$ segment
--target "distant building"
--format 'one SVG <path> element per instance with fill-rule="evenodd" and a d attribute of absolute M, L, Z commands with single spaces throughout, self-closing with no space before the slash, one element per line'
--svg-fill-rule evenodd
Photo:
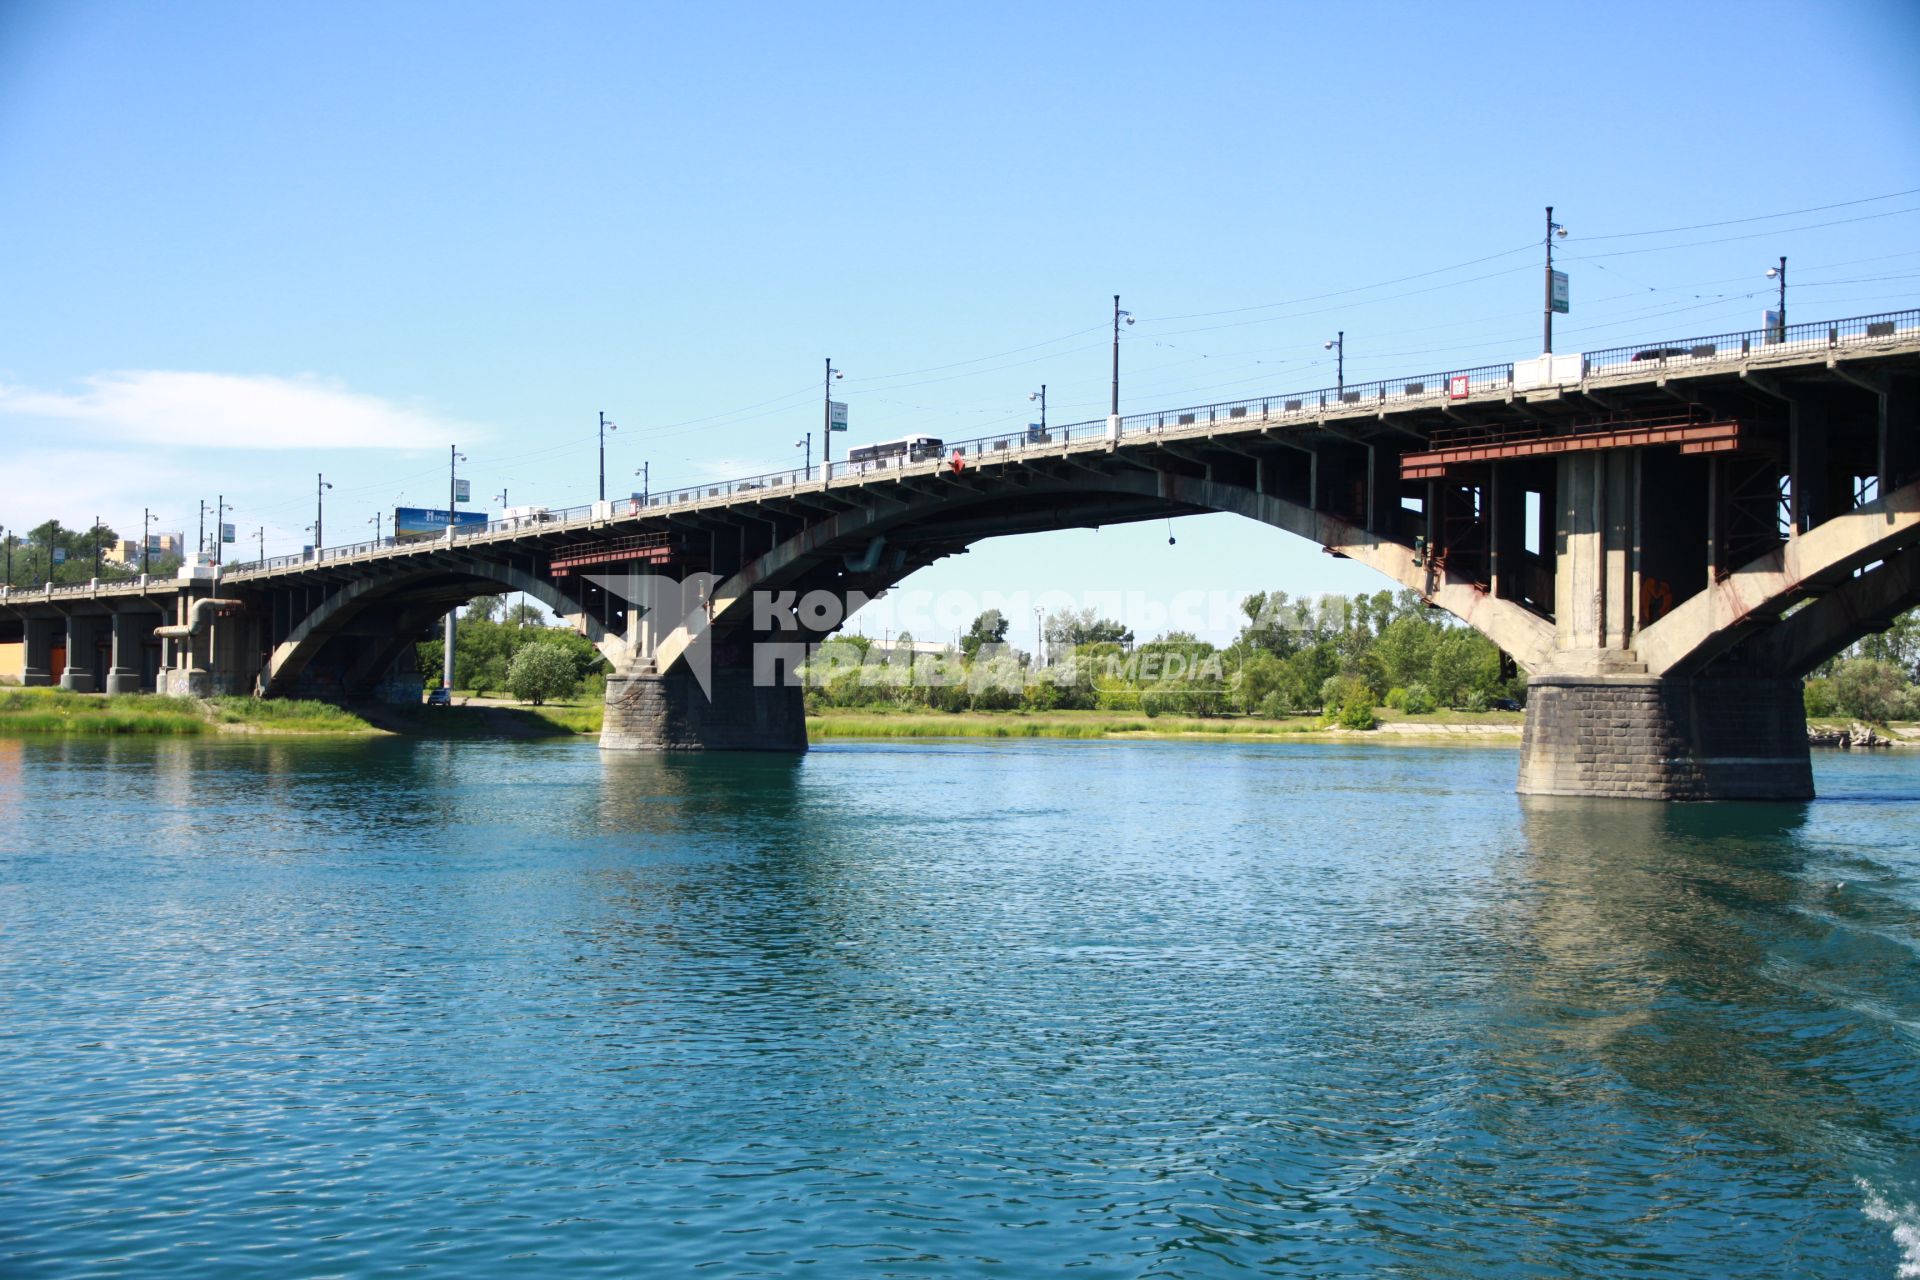
<path fill-rule="evenodd" d="M 102 547 L 102 558 L 104 562 L 127 567 L 137 567 L 141 560 L 141 546 L 138 539 L 119 539 Z M 151 557 L 155 559 L 171 556 L 185 557 L 185 541 L 183 533 L 162 533 L 150 535 Z"/>

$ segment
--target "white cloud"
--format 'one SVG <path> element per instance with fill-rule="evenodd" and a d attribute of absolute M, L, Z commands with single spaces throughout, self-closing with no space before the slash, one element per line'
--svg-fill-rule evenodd
<path fill-rule="evenodd" d="M 86 423 L 94 437 L 170 447 L 240 449 L 401 449 L 441 446 L 454 439 L 471 441 L 481 432 L 432 413 L 349 390 L 335 380 L 309 376 L 290 378 L 175 371 L 121 371 L 92 376 L 78 392 L 47 391 L 0 383 L 0 416 Z"/>

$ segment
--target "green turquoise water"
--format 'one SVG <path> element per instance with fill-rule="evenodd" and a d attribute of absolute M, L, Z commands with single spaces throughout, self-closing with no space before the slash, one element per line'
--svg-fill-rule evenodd
<path fill-rule="evenodd" d="M 1820 755 L 1811 805 L 1711 806 L 1525 801 L 1512 795 L 1513 752 L 1320 744 L 1011 742 L 830 744 L 801 759 L 604 755 L 587 743 L 0 741 L 0 1276 L 655 1275 L 1519 1277 L 1902 1276 L 1920 1268 L 1920 755 Z"/>

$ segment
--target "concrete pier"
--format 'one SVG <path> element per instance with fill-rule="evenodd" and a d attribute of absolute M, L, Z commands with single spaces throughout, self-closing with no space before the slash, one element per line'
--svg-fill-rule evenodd
<path fill-rule="evenodd" d="M 711 674 L 712 701 L 683 666 L 662 677 L 651 673 L 608 678 L 601 746 L 606 749 L 648 751 L 730 750 L 804 752 L 807 748 L 803 689 L 782 684 L 756 685 L 749 667 L 716 667 Z"/>

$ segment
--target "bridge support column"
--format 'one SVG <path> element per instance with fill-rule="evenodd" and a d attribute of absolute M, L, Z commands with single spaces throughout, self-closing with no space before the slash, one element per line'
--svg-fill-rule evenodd
<path fill-rule="evenodd" d="M 27 687 L 45 687 L 53 684 L 52 667 L 53 642 L 59 626 L 58 620 L 28 617 L 25 621 L 22 684 Z"/>
<path fill-rule="evenodd" d="M 95 692 L 95 639 L 94 620 L 77 615 L 69 615 L 66 621 L 66 665 L 58 685 L 63 689 L 76 692 Z"/>
<path fill-rule="evenodd" d="M 1682 676 L 1548 674 L 1530 680 L 1517 790 L 1522 794 L 1596 796 L 1678 800 L 1803 800 L 1813 793 L 1801 680 L 1767 675 L 1709 674 Z"/>
<path fill-rule="evenodd" d="M 715 664 L 710 676 L 711 700 L 688 670 L 681 666 L 663 676 L 649 673 L 609 677 L 601 744 L 604 749 L 655 751 L 732 750 L 799 752 L 807 750 L 803 688 L 777 683 L 756 683 L 751 666 Z"/>
<path fill-rule="evenodd" d="M 127 694 L 140 692 L 143 684 L 141 615 L 120 611 L 111 617 L 111 658 L 104 691 L 109 694 Z"/>

